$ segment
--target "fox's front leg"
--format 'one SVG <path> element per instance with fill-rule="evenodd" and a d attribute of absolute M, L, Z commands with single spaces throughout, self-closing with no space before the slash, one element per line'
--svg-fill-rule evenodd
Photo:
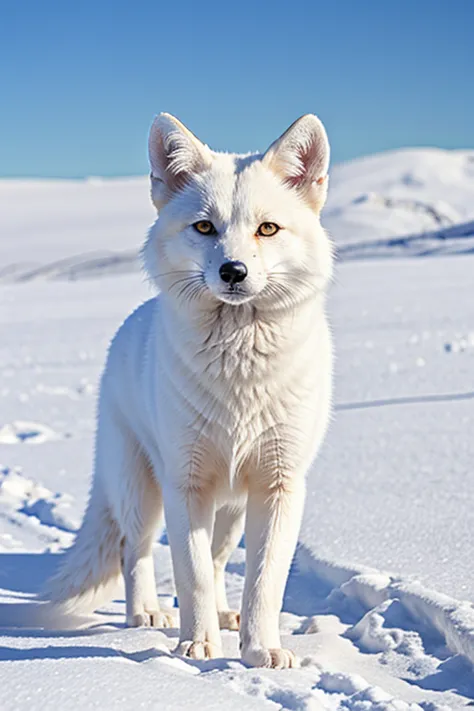
<path fill-rule="evenodd" d="M 305 489 L 304 475 L 294 476 L 276 472 L 272 476 L 253 483 L 249 490 L 245 533 L 246 539 L 246 574 L 241 617 L 241 651 L 243 661 L 253 666 L 259 666 L 280 668 L 294 666 L 296 662 L 293 652 L 281 648 L 279 629 L 279 619 L 288 572 L 296 545 L 303 510 Z"/>
<path fill-rule="evenodd" d="M 215 508 L 213 492 L 189 487 L 180 488 L 171 485 L 163 487 L 167 530 L 171 549 L 180 613 L 180 636 L 176 652 L 195 659 L 212 658 L 222 656 L 219 626 L 216 604 L 214 581 L 214 569 L 211 552 L 212 529 L 215 513 Z"/>

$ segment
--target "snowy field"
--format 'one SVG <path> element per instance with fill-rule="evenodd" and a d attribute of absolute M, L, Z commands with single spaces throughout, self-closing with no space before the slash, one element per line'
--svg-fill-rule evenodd
<path fill-rule="evenodd" d="M 337 244 L 340 260 L 329 303 L 337 350 L 335 413 L 330 433 L 308 481 L 308 497 L 300 541 L 287 588 L 281 622 L 286 644 L 301 658 L 301 668 L 281 671 L 246 669 L 238 660 L 238 633 L 223 632 L 226 659 L 198 663 L 172 656 L 178 630 L 125 630 L 123 592 L 86 629 L 65 631 L 11 629 L 21 608 L 55 568 L 58 550 L 71 543 L 85 503 L 91 470 L 97 384 L 109 339 L 127 313 L 151 293 L 137 269 L 136 254 L 152 216 L 146 179 L 0 182 L 0 625 L 0 709 L 4 711 L 60 708 L 83 709 L 263 709 L 385 711 L 462 709 L 474 704 L 474 152 L 407 151 L 361 159 L 334 169 L 325 221 Z M 157 540 L 155 556 L 159 594 L 177 618 L 168 544 L 164 534 Z M 238 606 L 243 583 L 245 550 L 237 549 L 227 573 L 230 601 Z"/>

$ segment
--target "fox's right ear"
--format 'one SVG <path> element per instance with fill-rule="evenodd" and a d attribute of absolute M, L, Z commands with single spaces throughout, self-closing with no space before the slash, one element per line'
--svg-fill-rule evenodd
<path fill-rule="evenodd" d="M 310 205 L 313 209 L 319 212 L 324 204 L 327 193 L 327 175 L 329 164 L 329 144 L 324 125 L 314 114 L 308 114 L 295 121 L 279 139 L 272 144 L 263 157 L 262 162 L 279 176 L 282 181 L 289 187 L 296 190 Z"/>
<path fill-rule="evenodd" d="M 212 154 L 209 148 L 195 136 L 177 119 L 169 114 L 163 113 L 156 117 L 151 127 L 149 137 L 149 158 L 151 167 L 152 201 L 158 210 L 171 198 L 174 193 L 184 187 L 192 175 L 201 172 L 210 166 L 212 159 Z"/>

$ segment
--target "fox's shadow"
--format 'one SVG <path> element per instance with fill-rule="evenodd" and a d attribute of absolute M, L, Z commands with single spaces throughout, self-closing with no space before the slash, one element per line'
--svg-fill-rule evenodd
<path fill-rule="evenodd" d="M 60 557 L 58 554 L 46 553 L 25 553 L 4 553 L 0 554 L 0 588 L 8 591 L 12 593 L 21 593 L 18 597 L 22 599 L 22 594 L 28 594 L 35 595 L 39 593 L 47 579 L 56 572 Z"/>
<path fill-rule="evenodd" d="M 22 553 L 0 553 L 0 636 L 17 637 L 57 638 L 89 636 L 96 634 L 100 634 L 125 628 L 125 619 L 121 622 L 117 621 L 118 613 L 104 610 L 87 618 L 87 627 L 63 629 L 52 629 L 34 628 L 27 626 L 13 625 L 11 614 L 14 610 L 16 620 L 24 606 L 25 611 L 37 602 L 35 596 L 40 594 L 46 582 L 56 571 L 62 555 L 50 553 Z M 176 636 L 176 630 L 172 628 L 161 631 L 167 636 Z M 124 603 L 123 599 L 118 598 L 114 602 Z M 6 658 L 0 654 L 0 662 Z M 2 601 L 8 596 L 8 602 Z M 21 658 L 17 655 L 9 658 Z"/>

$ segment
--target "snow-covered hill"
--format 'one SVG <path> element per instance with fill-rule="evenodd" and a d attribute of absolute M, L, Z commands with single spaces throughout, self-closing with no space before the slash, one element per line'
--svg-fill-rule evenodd
<path fill-rule="evenodd" d="M 225 660 L 194 662 L 172 656 L 177 630 L 124 630 L 122 593 L 87 630 L 71 631 L 8 629 L 19 610 L 4 605 L 26 603 L 56 566 L 56 553 L 71 542 L 85 503 L 91 472 L 97 384 L 109 339 L 125 315 L 151 292 L 137 270 L 136 254 L 152 216 L 146 179 L 0 182 L 0 439 L 0 626 L 0 707 L 1 711 L 119 709 L 262 709 L 384 711 L 443 711 L 467 708 L 474 700 L 474 260 L 474 239 L 466 225 L 474 221 L 473 153 L 410 150 L 364 159 L 334 168 L 325 221 L 339 247 L 341 259 L 329 302 L 337 351 L 335 416 L 325 446 L 308 479 L 308 495 L 299 546 L 287 588 L 281 622 L 287 644 L 302 659 L 301 669 L 280 671 L 246 669 L 238 660 L 237 633 L 224 633 Z M 155 555 L 159 592 L 176 617 L 169 551 L 165 535 L 157 540 Z M 232 603 L 238 606 L 242 588 L 245 550 L 239 547 L 228 568 L 227 582 Z M 410 255 L 435 251 L 438 259 L 414 259 Z"/>
<path fill-rule="evenodd" d="M 362 158 L 334 167 L 331 173 L 331 189 L 325 213 L 326 226 L 334 233 L 337 243 L 343 244 L 431 232 L 456 224 L 474 220 L 474 151 L 448 151 L 440 149 L 405 149 Z"/>

